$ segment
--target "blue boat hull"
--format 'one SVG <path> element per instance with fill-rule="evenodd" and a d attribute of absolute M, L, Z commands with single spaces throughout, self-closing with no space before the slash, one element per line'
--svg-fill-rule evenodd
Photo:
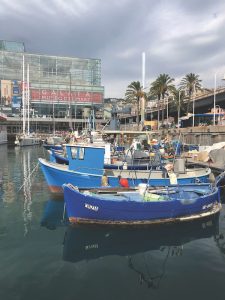
<path fill-rule="evenodd" d="M 54 149 L 55 150 L 62 150 L 62 146 L 61 145 L 57 145 L 49 144 L 44 143 L 43 146 L 46 150 Z"/>
<path fill-rule="evenodd" d="M 157 165 L 152 166 L 149 161 L 145 163 L 139 163 L 129 164 L 125 166 L 125 164 L 120 165 L 114 164 L 104 164 L 104 169 L 122 170 L 126 168 L 128 170 L 143 170 L 160 169 L 162 168 L 162 163 L 160 166 L 159 164 Z M 56 149 L 50 149 L 51 151 L 50 157 L 50 161 L 55 162 L 60 164 L 64 164 L 69 165 L 69 159 L 60 154 L 59 154 L 54 151 Z"/>
<path fill-rule="evenodd" d="M 73 189 L 70 185 L 64 185 L 64 199 L 68 216 L 71 223 L 92 223 L 113 224 L 117 224 L 121 225 L 126 224 L 134 224 L 134 225 L 166 222 L 175 221 L 181 221 L 182 218 L 187 218 L 194 215 L 202 214 L 210 210 L 220 202 L 219 188 L 216 187 L 211 190 L 210 185 L 198 186 L 194 185 L 179 187 L 179 192 L 171 197 L 170 195 L 170 200 L 158 201 L 134 201 L 130 198 L 130 194 L 127 192 L 127 200 L 117 200 L 113 195 L 109 195 L 108 199 L 104 199 L 100 196 L 94 195 L 83 194 L 78 191 Z M 200 192 L 203 188 L 207 194 L 196 196 L 195 192 L 198 190 Z"/>
<path fill-rule="evenodd" d="M 49 188 L 51 192 L 56 193 L 63 193 L 62 185 L 65 183 L 70 183 L 80 188 L 84 188 L 101 187 L 102 175 L 85 173 L 82 173 L 70 170 L 66 168 L 61 168 L 56 166 L 56 164 L 53 166 L 47 163 L 44 163 L 42 159 L 39 159 L 42 171 L 44 175 Z M 146 179 L 136 178 L 131 173 L 132 178 L 128 178 L 129 186 L 132 187 L 138 186 L 141 183 L 147 183 L 153 186 L 167 186 L 171 184 L 169 178 L 151 178 L 148 180 Z M 196 177 L 189 177 L 184 178 L 181 177 L 177 179 L 179 184 L 184 184 L 193 183 L 196 181 Z M 108 176 L 109 185 L 112 187 L 116 187 L 120 186 L 119 182 L 118 177 L 112 176 Z M 208 182 L 208 175 L 206 174 L 199 178 L 201 182 Z"/>

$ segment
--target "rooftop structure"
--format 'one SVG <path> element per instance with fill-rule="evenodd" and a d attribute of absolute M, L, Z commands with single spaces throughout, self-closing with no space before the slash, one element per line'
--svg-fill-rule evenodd
<path fill-rule="evenodd" d="M 0 41 L 0 59 L 1 105 L 2 111 L 12 113 L 20 113 L 22 106 L 22 92 L 23 72 L 25 75 L 25 87 L 28 74 L 28 64 L 29 66 L 29 78 L 30 110 L 33 114 L 42 115 L 53 115 L 56 117 L 77 116 L 82 117 L 83 109 L 95 105 L 101 105 L 104 98 L 104 88 L 101 84 L 101 59 L 95 59 L 45 55 L 35 54 L 25 52 L 25 46 L 23 42 Z M 24 73 L 23 70 L 23 59 L 24 61 Z"/>

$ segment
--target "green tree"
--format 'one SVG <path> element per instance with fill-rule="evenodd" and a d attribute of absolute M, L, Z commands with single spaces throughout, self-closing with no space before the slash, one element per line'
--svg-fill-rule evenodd
<path fill-rule="evenodd" d="M 158 123 L 159 121 L 159 104 L 161 99 L 164 101 L 166 95 L 168 95 L 174 91 L 175 87 L 173 83 L 174 79 L 175 78 L 171 78 L 168 74 L 160 74 L 155 81 L 151 84 L 150 91 L 150 95 L 152 95 L 157 96 L 158 100 Z M 162 123 L 164 123 L 164 107 L 162 110 Z"/>
<path fill-rule="evenodd" d="M 190 104 L 192 98 L 193 101 L 193 97 L 195 96 L 195 94 L 197 91 L 202 89 L 201 85 L 201 81 L 203 81 L 199 79 L 199 75 L 197 75 L 193 73 L 188 73 L 190 74 L 186 74 L 185 77 L 183 77 L 180 84 L 179 85 L 180 89 L 185 90 L 188 96 L 188 99 L 186 113 L 189 113 L 190 109 Z"/>
<path fill-rule="evenodd" d="M 125 95 L 125 97 L 126 101 L 132 103 L 136 105 L 137 109 L 137 118 L 136 118 L 138 126 L 139 126 L 140 120 L 140 102 L 141 98 L 145 98 L 146 100 L 146 94 L 143 90 L 141 85 L 139 81 L 133 81 L 132 83 L 128 85 Z"/>
<path fill-rule="evenodd" d="M 175 88 L 172 94 L 173 100 L 172 102 L 171 100 L 170 111 L 170 112 L 174 112 L 173 113 L 177 112 L 177 117 L 179 114 L 179 117 L 186 112 L 186 106 L 187 106 L 185 102 L 185 91 L 180 89 L 177 89 Z"/>
<path fill-rule="evenodd" d="M 150 96 L 157 97 L 158 102 L 157 107 L 157 114 L 158 128 L 159 128 L 160 112 L 160 107 L 161 93 L 161 89 L 159 85 L 158 85 L 156 81 L 155 81 L 151 84 L 150 91 Z"/>

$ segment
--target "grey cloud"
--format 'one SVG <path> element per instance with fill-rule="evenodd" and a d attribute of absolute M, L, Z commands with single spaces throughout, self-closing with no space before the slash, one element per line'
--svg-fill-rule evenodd
<path fill-rule="evenodd" d="M 121 82 L 129 82 L 133 80 L 141 80 L 141 52 L 146 51 L 146 75 L 147 81 L 152 80 L 161 73 L 166 73 L 175 78 L 179 78 L 190 72 L 208 74 L 213 68 L 220 67 L 224 62 L 224 51 L 225 47 L 224 36 L 225 24 L 221 23 L 219 27 L 213 31 L 210 29 L 205 32 L 201 30 L 201 21 L 217 18 L 225 15 L 225 4 L 223 0 L 218 0 L 215 6 L 215 0 L 202 1 L 198 0 L 185 1 L 181 0 L 165 0 L 155 1 L 143 0 L 138 2 L 133 0 L 110 1 L 90 0 L 83 1 L 84 8 L 76 6 L 76 0 L 70 1 L 73 5 L 70 12 L 60 6 L 60 1 L 53 0 L 47 2 L 30 0 L 22 1 L 23 7 L 18 10 L 11 9 L 16 0 L 8 2 L 0 0 L 0 20 L 1 34 L 0 39 L 25 41 L 27 52 L 53 55 L 74 56 L 86 58 L 100 58 L 102 62 L 102 78 L 104 83 L 121 86 Z M 114 94 L 106 97 L 124 96 L 124 89 L 114 87 Z M 181 21 L 177 24 L 177 28 L 173 28 L 171 24 L 179 16 Z M 166 39 L 167 33 L 169 37 L 174 29 L 178 34 Z M 192 32 L 186 33 L 186 28 L 193 26 Z M 213 40 L 207 39 L 211 34 Z M 205 38 L 205 42 L 201 42 L 201 38 Z M 108 86 L 105 90 L 111 90 Z M 200 42 L 196 43 L 198 37 Z"/>

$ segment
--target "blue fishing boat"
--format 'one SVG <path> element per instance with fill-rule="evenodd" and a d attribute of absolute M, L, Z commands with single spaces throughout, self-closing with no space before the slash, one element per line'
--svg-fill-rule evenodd
<path fill-rule="evenodd" d="M 62 146 L 60 145 L 56 145 L 43 143 L 43 147 L 47 150 L 54 149 L 54 150 L 58 150 L 58 151 L 62 150 Z"/>
<path fill-rule="evenodd" d="M 113 158 L 105 163 L 104 164 L 104 169 L 111 169 L 124 170 L 122 169 L 131 170 L 149 170 L 153 168 L 154 169 L 162 169 L 166 162 L 163 158 L 162 160 L 159 152 L 157 153 L 152 153 L 151 152 L 152 156 L 149 155 L 141 158 L 136 158 L 124 157 L 119 159 L 117 158 Z M 50 157 L 50 161 L 55 162 L 60 164 L 64 164 L 68 165 L 69 163 L 69 159 L 65 155 L 62 149 L 56 149 L 52 148 L 48 150 Z M 113 163 L 109 163 L 109 161 L 113 161 Z"/>
<path fill-rule="evenodd" d="M 217 186 L 224 176 L 224 174 L 217 179 L 217 185 L 207 184 L 207 183 L 170 186 L 165 188 L 154 188 L 141 185 L 138 191 L 121 191 L 110 193 L 110 188 L 108 191 L 99 189 L 82 192 L 76 187 L 70 184 L 64 184 L 64 199 L 68 216 L 71 223 L 89 223 L 104 224 L 127 225 L 137 225 L 176 222 L 182 222 L 207 217 L 216 213 L 221 209 L 220 192 L 220 188 Z"/>
<path fill-rule="evenodd" d="M 69 165 L 60 164 L 45 159 L 39 158 L 39 162 L 49 188 L 52 193 L 63 193 L 62 186 L 65 183 L 70 183 L 79 187 L 79 188 L 100 187 L 104 184 L 112 187 L 116 187 L 120 186 L 120 178 L 126 179 L 128 187 L 134 187 L 141 183 L 146 183 L 155 186 L 167 186 L 176 182 L 180 184 L 199 182 L 207 182 L 211 171 L 209 168 L 198 168 L 190 169 L 182 168 L 175 173 L 170 173 L 170 177 L 162 170 L 130 170 L 124 169 L 120 170 L 116 169 L 105 169 L 104 166 L 107 163 L 105 155 L 105 146 L 90 144 L 77 144 L 75 145 L 67 144 L 66 149 L 67 157 L 69 161 Z M 107 179 L 103 184 L 103 177 Z"/>
<path fill-rule="evenodd" d="M 51 162 L 55 162 L 60 164 L 64 164 L 68 165 L 69 163 L 69 162 L 68 158 L 64 156 L 62 148 L 61 150 L 60 150 L 52 148 L 48 150 L 50 156 L 50 160 Z"/>

